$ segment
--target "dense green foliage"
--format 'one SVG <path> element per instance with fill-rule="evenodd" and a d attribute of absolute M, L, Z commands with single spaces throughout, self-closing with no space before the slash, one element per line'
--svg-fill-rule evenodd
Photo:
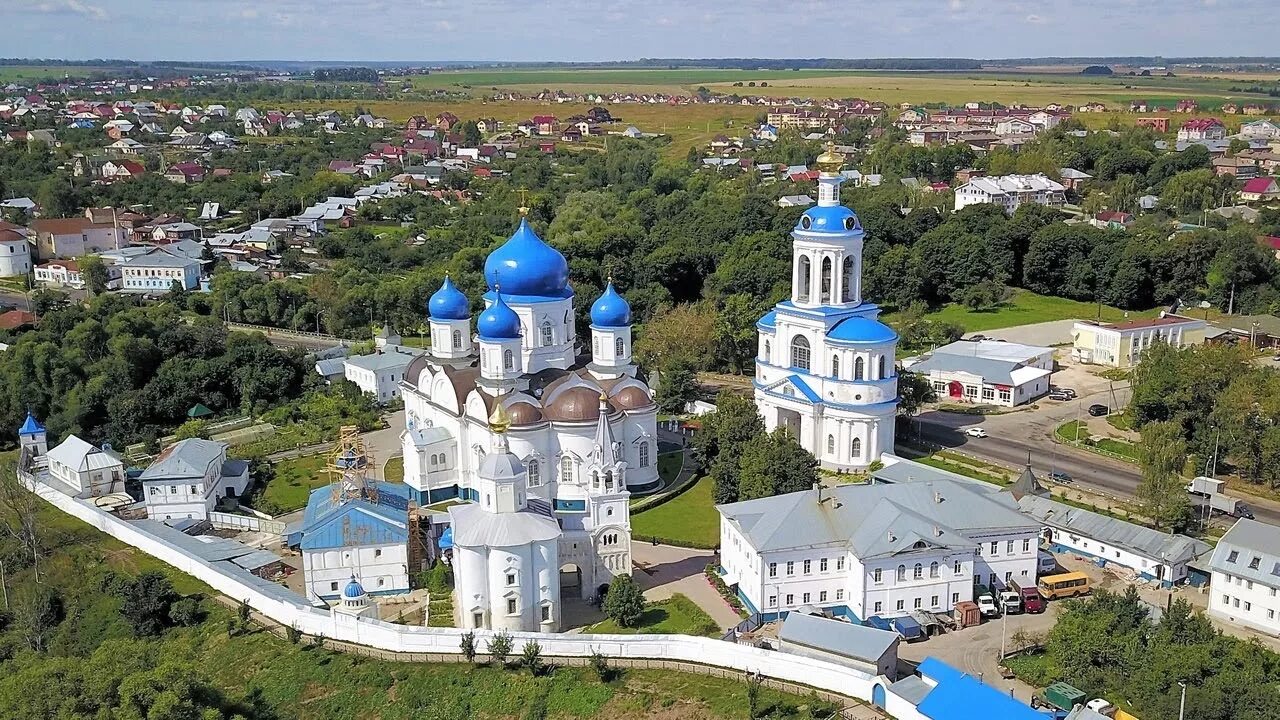
<path fill-rule="evenodd" d="M 1187 682 L 1185 717 L 1200 720 L 1268 720 L 1276 717 L 1276 696 L 1280 689 L 1280 657 L 1256 642 L 1248 642 L 1225 636 L 1213 628 L 1208 619 L 1183 599 L 1175 599 L 1158 623 L 1150 621 L 1150 607 L 1141 601 L 1135 588 L 1131 587 L 1122 595 L 1098 590 L 1090 600 L 1071 600 L 1048 635 L 1043 656 L 1029 658 L 1030 662 L 1010 662 L 1032 683 L 1042 686 L 1062 680 L 1086 692 L 1089 697 L 1103 697 L 1143 718 L 1178 718 L 1180 695 L 1179 682 Z"/>
<path fill-rule="evenodd" d="M 1219 453 L 1218 470 L 1228 470 L 1227 459 L 1245 481 L 1280 487 L 1280 373 L 1273 368 L 1250 365 L 1247 351 L 1227 346 L 1206 346 L 1181 349 L 1158 343 L 1145 351 L 1142 362 L 1133 372 L 1131 409 L 1135 424 L 1144 430 L 1149 423 L 1169 421 L 1178 426 L 1189 450 L 1199 458 L 1197 471 L 1202 471 L 1206 460 Z"/>
<path fill-rule="evenodd" d="M 29 409 L 44 420 L 52 436 L 63 437 L 72 432 L 92 442 L 111 441 L 117 445 L 152 440 L 185 421 L 187 411 L 198 402 L 216 411 L 260 412 L 299 395 L 312 374 L 301 352 L 276 350 L 263 336 L 229 333 L 212 318 L 187 322 L 168 304 L 140 307 L 128 296 L 100 296 L 86 307 L 68 306 L 46 311 L 39 328 L 6 340 L 12 346 L 0 356 L 0 425 L 16 429 Z"/>
<path fill-rule="evenodd" d="M 645 600 L 642 592 L 630 575 L 616 575 L 610 584 L 603 603 L 603 609 L 607 617 L 622 628 L 632 628 L 637 626 L 645 609 Z"/>
<path fill-rule="evenodd" d="M 781 426 L 771 433 L 765 433 L 763 422 L 752 400 L 724 390 L 718 397 L 716 411 L 702 416 L 703 428 L 695 437 L 696 448 L 714 483 L 714 503 L 718 504 L 807 490 L 818 480 L 817 462 L 813 455 L 799 446 L 794 438 Z"/>

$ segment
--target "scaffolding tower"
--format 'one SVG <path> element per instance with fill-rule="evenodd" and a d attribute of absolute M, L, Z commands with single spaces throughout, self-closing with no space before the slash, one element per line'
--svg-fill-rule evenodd
<path fill-rule="evenodd" d="M 331 488 L 333 504 L 337 505 L 356 499 L 364 499 L 376 504 L 378 500 L 377 484 L 370 480 L 369 474 L 374 465 L 374 458 L 365 445 L 357 426 L 342 426 L 339 431 L 339 439 L 330 455 L 326 469 L 331 477 Z"/>

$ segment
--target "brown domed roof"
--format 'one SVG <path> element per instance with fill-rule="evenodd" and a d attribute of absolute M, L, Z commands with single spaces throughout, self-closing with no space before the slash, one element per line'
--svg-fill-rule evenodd
<path fill-rule="evenodd" d="M 587 386 L 578 386 L 565 390 L 557 395 L 545 408 L 545 414 L 548 420 L 573 422 L 594 420 L 598 418 L 600 407 L 600 391 Z"/>
<path fill-rule="evenodd" d="M 406 368 L 404 380 L 415 387 L 417 387 L 420 381 L 422 371 L 427 367 L 427 357 L 424 355 L 415 356 L 410 362 Z"/>
<path fill-rule="evenodd" d="M 521 426 L 537 424 L 543 421 L 543 414 L 541 410 L 529 402 L 523 401 L 515 401 L 506 406 L 507 411 L 510 416 L 512 426 Z"/>
<path fill-rule="evenodd" d="M 615 406 L 624 410 L 637 410 L 652 407 L 654 402 L 647 392 L 640 387 L 632 385 L 623 389 L 612 397 L 612 401 Z"/>

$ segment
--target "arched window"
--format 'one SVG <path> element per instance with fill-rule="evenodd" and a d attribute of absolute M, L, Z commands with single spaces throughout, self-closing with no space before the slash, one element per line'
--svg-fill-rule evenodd
<path fill-rule="evenodd" d="M 897 569 L 896 577 L 898 581 L 905 581 L 906 577 L 906 565 L 899 565 Z"/>
<path fill-rule="evenodd" d="M 834 435 L 829 434 L 827 437 L 827 454 L 834 454 L 835 450 L 835 440 Z"/>
<path fill-rule="evenodd" d="M 560 470 L 561 478 L 561 482 L 572 482 L 573 474 L 573 461 L 571 456 L 566 455 L 561 458 L 561 466 Z"/>
<path fill-rule="evenodd" d="M 600 476 L 598 471 L 592 471 L 592 488 L 598 490 L 600 487 Z"/>
<path fill-rule="evenodd" d="M 837 355 L 833 355 L 831 361 L 831 376 L 837 379 L 839 378 L 839 359 Z"/>
<path fill-rule="evenodd" d="M 431 454 L 429 458 L 429 462 L 430 466 L 435 466 L 438 464 L 437 459 L 437 454 Z"/>
<path fill-rule="evenodd" d="M 606 470 L 604 477 L 604 488 L 606 491 L 610 491 L 614 489 L 614 475 L 612 470 Z"/>
<path fill-rule="evenodd" d="M 939 563 L 935 561 L 930 563 L 930 578 L 938 578 L 940 573 L 939 572 Z"/>
<path fill-rule="evenodd" d="M 858 459 L 861 455 L 862 447 L 861 438 L 853 438 L 851 445 L 851 456 Z"/>
<path fill-rule="evenodd" d="M 808 302 L 810 299 L 811 285 L 811 263 L 808 255 L 802 255 L 797 262 L 798 272 L 798 297 L 801 302 Z"/>
<path fill-rule="evenodd" d="M 921 563 L 915 563 L 913 570 L 913 579 L 923 579 L 923 567 Z"/>
<path fill-rule="evenodd" d="M 553 344 L 553 331 L 550 322 L 544 322 L 541 327 L 541 336 L 542 346 L 549 346 Z"/>
<path fill-rule="evenodd" d="M 842 276 L 843 274 L 843 287 L 842 298 L 844 302 L 852 302 L 854 298 L 855 277 L 855 262 L 853 256 L 846 256 L 843 261 Z"/>
<path fill-rule="evenodd" d="M 625 356 L 625 344 L 623 338 L 615 338 L 615 350 L 616 356 L 621 357 Z"/>
<path fill-rule="evenodd" d="M 810 370 L 810 348 L 808 340 L 803 335 L 797 335 L 793 340 L 791 346 L 791 366 L 797 369 L 806 370 Z"/>
<path fill-rule="evenodd" d="M 508 349 L 504 351 L 503 358 L 503 366 L 505 370 L 514 370 L 514 362 L 512 350 Z"/>
<path fill-rule="evenodd" d="M 865 371 L 865 363 L 862 357 L 855 358 L 854 367 L 854 380 L 859 381 L 864 379 Z"/>
<path fill-rule="evenodd" d="M 639 466 L 643 468 L 649 466 L 649 442 L 642 442 L 639 447 Z"/>
<path fill-rule="evenodd" d="M 884 354 L 877 357 L 877 379 L 884 379 L 886 376 L 886 360 Z"/>
<path fill-rule="evenodd" d="M 454 330 L 452 334 L 452 343 L 454 349 L 460 349 L 462 346 L 462 333 L 458 330 Z"/>
<path fill-rule="evenodd" d="M 536 486 L 540 485 L 540 467 L 538 461 L 532 458 L 528 461 L 527 474 L 527 481 L 529 486 Z"/>
<path fill-rule="evenodd" d="M 771 355 L 771 345 L 770 341 L 766 340 L 764 342 L 763 358 L 767 363 L 770 359 Z"/>
<path fill-rule="evenodd" d="M 831 258 L 827 257 L 822 260 L 821 271 L 821 303 L 827 303 L 831 302 L 833 295 L 833 285 L 834 281 L 833 272 L 833 267 Z"/>

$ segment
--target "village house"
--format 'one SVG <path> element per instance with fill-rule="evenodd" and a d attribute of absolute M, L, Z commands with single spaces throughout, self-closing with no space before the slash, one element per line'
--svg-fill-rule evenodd
<path fill-rule="evenodd" d="M 1192 142 L 1210 140 L 1224 140 L 1226 135 L 1226 129 L 1222 122 L 1215 118 L 1195 118 L 1184 122 L 1177 134 L 1177 142 Z"/>
<path fill-rule="evenodd" d="M 977 177 L 955 190 L 955 210 L 959 210 L 968 205 L 986 203 L 1000 205 L 1007 213 L 1012 214 L 1020 204 L 1031 203 L 1055 207 L 1065 204 L 1065 186 L 1040 173 L 1033 175 L 1012 175 L 996 177 Z"/>
<path fill-rule="evenodd" d="M 227 444 L 196 438 L 182 440 L 162 451 L 151 465 L 139 475 L 145 505 L 149 519 L 164 521 L 182 519 L 206 520 L 222 498 L 237 498 L 243 495 L 249 484 L 248 464 L 242 460 L 227 460 Z"/>
<path fill-rule="evenodd" d="M 1268 202 L 1273 200 L 1280 199 L 1280 185 L 1275 177 L 1256 177 L 1246 182 L 1239 193 L 1239 197 L 1242 202 Z"/>
<path fill-rule="evenodd" d="M 159 248 L 153 248 L 144 253 L 130 257 L 121 267 L 121 289 L 126 292 L 143 293 L 164 293 L 169 291 L 175 283 L 187 291 L 198 288 L 201 271 L 201 263 L 197 260 L 171 253 Z"/>
<path fill-rule="evenodd" d="M 112 224 L 92 222 L 88 217 L 54 219 L 43 218 L 33 221 L 31 227 L 34 237 L 34 245 L 38 259 L 69 259 L 119 248 L 127 244 L 125 230 Z"/>
<path fill-rule="evenodd" d="M 1231 176 L 1241 180 L 1250 180 L 1257 176 L 1258 168 L 1257 164 L 1252 158 L 1239 156 L 1231 157 L 1222 157 L 1212 158 L 1211 164 L 1216 176 Z"/>
<path fill-rule="evenodd" d="M 145 174 L 145 168 L 140 162 L 129 160 L 116 160 L 103 163 L 97 175 L 105 182 L 112 182 L 137 178 Z"/>
<path fill-rule="evenodd" d="M 191 162 L 181 162 L 170 166 L 164 175 L 166 179 L 179 184 L 194 184 L 203 181 L 205 174 L 205 169 L 197 163 Z"/>
<path fill-rule="evenodd" d="M 1210 560 L 1211 575 L 1208 611 L 1210 615 L 1230 623 L 1243 625 L 1273 636 L 1280 636 L 1280 527 L 1248 519 L 1239 519 L 1219 541 Z"/>
<path fill-rule="evenodd" d="M 1146 117 L 1135 119 L 1135 126 L 1149 128 L 1158 133 L 1167 133 L 1170 129 L 1170 119 L 1167 117 Z"/>

